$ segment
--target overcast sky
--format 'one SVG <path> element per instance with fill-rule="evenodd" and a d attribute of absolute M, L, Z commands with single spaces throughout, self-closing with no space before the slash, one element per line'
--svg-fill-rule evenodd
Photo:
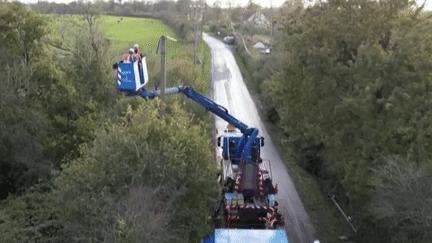
<path fill-rule="evenodd" d="M 214 2 L 219 1 L 221 2 L 222 7 L 227 7 L 229 2 L 233 3 L 234 6 L 241 5 L 241 6 L 245 6 L 248 4 L 249 0 L 206 0 L 209 5 L 213 5 Z M 253 0 L 253 2 L 258 4 L 263 7 L 270 7 L 271 2 L 272 3 L 274 7 L 278 7 L 282 5 L 286 0 Z M 72 2 L 74 0 L 45 0 L 49 2 L 66 3 Z M 425 8 L 427 10 L 432 10 L 432 0 L 429 0 Z M 19 0 L 20 2 L 29 3 L 35 3 L 39 1 L 40 0 Z M 415 0 L 420 4 L 422 4 L 424 0 Z M 155 2 L 158 0 L 151 0 L 149 1 Z M 122 0 L 125 1 L 129 1 L 127 0 Z"/>

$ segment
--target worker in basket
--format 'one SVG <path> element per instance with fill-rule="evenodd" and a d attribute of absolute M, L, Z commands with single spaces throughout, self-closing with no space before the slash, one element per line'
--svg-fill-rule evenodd
<path fill-rule="evenodd" d="M 143 56 L 142 52 L 140 51 L 139 46 L 138 44 L 135 44 L 133 48 L 134 51 L 132 55 L 132 60 L 133 62 L 137 60 L 141 60 L 141 59 Z M 142 63 L 140 62 L 138 62 L 138 66 L 139 70 L 143 71 L 142 70 Z"/>
<path fill-rule="evenodd" d="M 132 59 L 134 59 L 133 55 L 134 53 L 134 49 L 130 48 L 128 53 L 123 54 L 123 58 L 122 61 L 124 63 L 129 63 L 135 61 Z"/>
<path fill-rule="evenodd" d="M 143 57 L 143 54 L 139 48 L 139 46 L 140 45 L 136 44 L 134 46 L 134 57 L 138 59 Z"/>

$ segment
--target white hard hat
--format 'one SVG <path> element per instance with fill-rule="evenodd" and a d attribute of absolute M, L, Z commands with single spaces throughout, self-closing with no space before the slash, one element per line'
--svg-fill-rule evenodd
<path fill-rule="evenodd" d="M 135 43 L 134 48 L 139 48 L 139 46 L 140 45 L 136 44 Z"/>
<path fill-rule="evenodd" d="M 134 52 L 134 49 L 130 48 L 132 49 L 129 49 L 129 52 Z"/>

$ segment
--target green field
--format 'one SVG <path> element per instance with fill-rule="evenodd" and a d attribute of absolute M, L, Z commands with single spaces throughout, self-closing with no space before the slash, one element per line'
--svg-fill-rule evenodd
<path fill-rule="evenodd" d="M 135 44 L 139 44 L 142 51 L 147 55 L 156 53 L 159 38 L 163 35 L 172 37 L 178 39 L 174 32 L 160 21 L 156 19 L 128 17 L 112 16 L 104 16 L 102 20 L 104 24 L 103 28 L 109 39 L 113 41 L 114 46 L 118 50 L 119 54 L 124 53 Z M 182 47 L 181 43 L 168 40 L 167 43 L 167 48 L 168 58 L 172 57 L 180 51 Z"/>

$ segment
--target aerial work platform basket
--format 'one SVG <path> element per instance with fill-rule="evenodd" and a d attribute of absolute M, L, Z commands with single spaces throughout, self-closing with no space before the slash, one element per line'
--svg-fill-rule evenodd
<path fill-rule="evenodd" d="M 146 57 L 143 57 L 133 62 L 117 62 L 112 68 L 117 69 L 116 80 L 116 88 L 121 91 L 137 91 L 148 83 L 149 77 L 148 79 L 148 74 L 146 62 Z"/>

